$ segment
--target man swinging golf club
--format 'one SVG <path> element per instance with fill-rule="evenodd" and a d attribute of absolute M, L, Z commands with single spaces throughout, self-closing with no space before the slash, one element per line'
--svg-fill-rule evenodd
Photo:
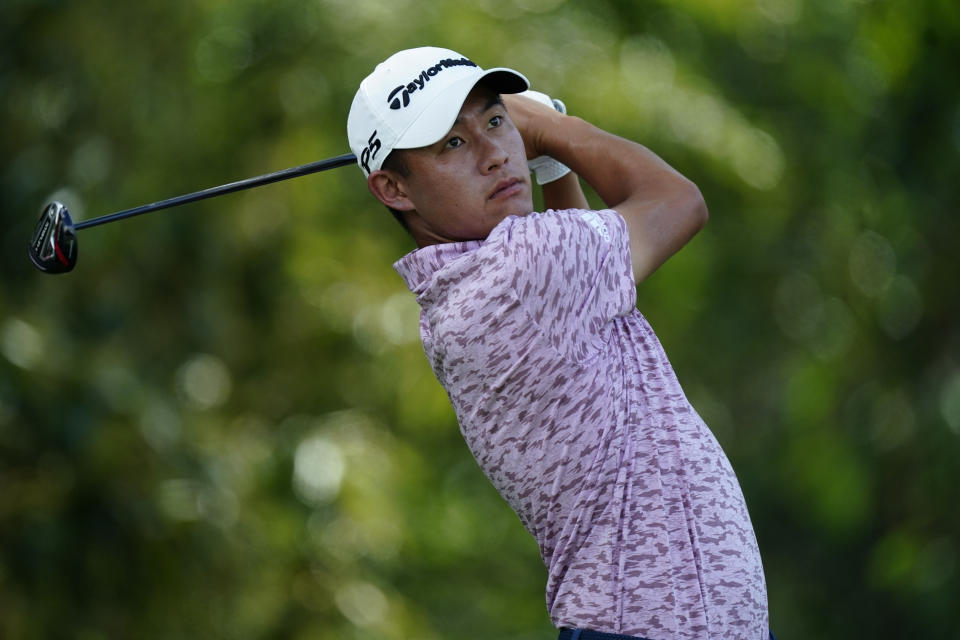
<path fill-rule="evenodd" d="M 454 51 L 428 47 L 397 52 L 361 82 L 348 117 L 348 138 L 373 195 L 395 213 L 419 247 L 394 265 L 421 305 L 421 339 L 433 370 L 451 399 L 463 436 L 482 469 L 536 539 L 548 571 L 547 607 L 561 638 L 759 639 L 769 637 L 765 583 L 757 542 L 738 481 L 721 447 L 687 400 L 655 335 L 636 307 L 635 286 L 675 253 L 704 225 L 708 214 L 698 188 L 645 148 L 519 94 L 530 86 L 521 73 L 501 68 L 486 70 Z M 585 179 L 609 209 L 588 210 L 576 176 Z M 534 213 L 530 167 L 535 167 L 548 211 Z"/>

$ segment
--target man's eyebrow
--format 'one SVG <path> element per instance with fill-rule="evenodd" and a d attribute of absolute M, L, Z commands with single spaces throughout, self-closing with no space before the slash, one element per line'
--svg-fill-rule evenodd
<path fill-rule="evenodd" d="M 483 110 L 486 111 L 492 108 L 497 105 L 504 106 L 502 98 L 500 94 L 496 94 L 489 99 Z"/>
<path fill-rule="evenodd" d="M 488 111 L 495 106 L 499 105 L 504 107 L 504 104 L 500 94 L 496 94 L 489 99 L 485 105 L 482 111 L 484 113 Z M 454 126 L 463 123 L 459 114 L 454 122 Z"/>

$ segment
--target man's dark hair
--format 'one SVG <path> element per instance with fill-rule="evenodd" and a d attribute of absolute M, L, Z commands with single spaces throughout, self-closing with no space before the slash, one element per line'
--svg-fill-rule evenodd
<path fill-rule="evenodd" d="M 381 168 L 385 170 L 393 171 L 406 178 L 410 176 L 410 169 L 406 163 L 404 154 L 402 149 L 394 149 L 384 160 Z M 403 228 L 409 231 L 403 212 L 389 207 L 387 207 Z"/>

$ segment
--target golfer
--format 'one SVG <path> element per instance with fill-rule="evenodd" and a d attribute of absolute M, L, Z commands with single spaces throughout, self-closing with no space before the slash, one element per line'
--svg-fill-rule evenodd
<path fill-rule="evenodd" d="M 598 639 L 637 637 L 652 640 L 769 638 L 765 583 L 759 550 L 739 483 L 718 442 L 687 400 L 652 329 L 636 308 L 636 286 L 686 243 L 706 223 L 707 210 L 698 188 L 643 146 L 611 134 L 535 99 L 517 95 L 530 87 L 522 74 L 502 67 L 485 71 L 459 52 L 427 47 L 397 52 L 361 82 L 348 116 L 348 137 L 373 195 L 399 219 L 419 247 L 394 265 L 421 305 L 421 341 L 436 376 L 448 393 L 465 440 L 484 472 L 535 538 L 548 572 L 546 598 L 549 615 L 563 638 Z M 589 211 L 577 177 L 589 183 L 609 209 Z M 531 166 L 543 188 L 546 211 L 533 212 Z"/>

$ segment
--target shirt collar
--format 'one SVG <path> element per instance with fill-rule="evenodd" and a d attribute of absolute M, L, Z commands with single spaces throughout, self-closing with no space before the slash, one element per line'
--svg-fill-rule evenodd
<path fill-rule="evenodd" d="M 425 290 L 434 273 L 456 259 L 482 246 L 483 242 L 478 240 L 438 244 L 420 248 L 409 253 L 393 264 L 394 268 L 403 279 L 409 289 L 418 295 Z"/>

